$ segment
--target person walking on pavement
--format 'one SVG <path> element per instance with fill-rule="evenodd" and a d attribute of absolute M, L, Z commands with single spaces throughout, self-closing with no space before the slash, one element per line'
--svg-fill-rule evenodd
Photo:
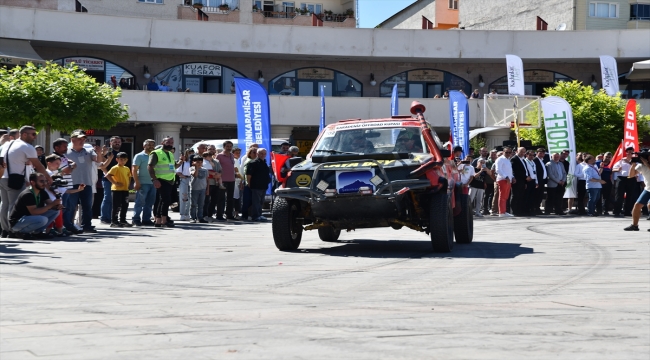
<path fill-rule="evenodd" d="M 148 172 L 157 191 L 158 205 L 154 210 L 155 222 L 155 227 L 163 227 L 167 226 L 169 207 L 171 204 L 173 186 L 175 179 L 175 160 L 172 151 L 174 147 L 174 142 L 173 138 L 168 137 L 163 139 L 161 148 L 151 152 L 148 164 Z"/>
<path fill-rule="evenodd" d="M 45 178 L 48 186 L 52 183 L 52 179 L 47 173 L 45 168 L 38 159 L 37 153 L 32 144 L 36 137 L 36 131 L 34 127 L 30 126 L 22 126 L 18 132 L 16 139 L 3 145 L 0 155 L 0 167 L 5 167 L 4 172 L 0 181 L 0 197 L 1 201 L 0 210 L 0 223 L 2 226 L 2 238 L 9 237 L 9 232 L 12 227 L 9 222 L 9 216 L 19 196 L 26 186 L 25 176 L 29 175 L 26 170 L 26 164 L 30 163 L 38 173 L 42 173 Z M 18 180 L 10 180 L 10 178 L 15 178 Z"/>
<path fill-rule="evenodd" d="M 638 225 L 642 208 L 650 202 L 650 163 L 647 156 L 645 157 L 640 157 L 641 164 L 633 164 L 633 166 L 630 170 L 630 176 L 634 177 L 638 174 L 642 175 L 644 179 L 644 189 L 637 199 L 632 212 L 632 224 L 624 229 L 626 231 L 639 231 Z"/>
<path fill-rule="evenodd" d="M 104 176 L 102 180 L 104 196 L 102 200 L 100 222 L 104 224 L 111 224 L 112 210 L 112 193 L 111 188 L 112 184 Z M 114 136 L 110 138 L 110 143 L 112 158 L 105 168 L 103 174 L 105 174 L 113 167 L 117 165 L 117 155 L 120 151 L 122 143 L 122 139 L 118 136 Z"/>
<path fill-rule="evenodd" d="M 136 195 L 132 219 L 133 226 L 153 226 L 154 224 L 151 220 L 152 208 L 156 198 L 156 189 L 153 185 L 152 179 L 148 172 L 147 168 L 149 160 L 149 156 L 154 149 L 156 142 L 152 139 L 148 139 L 143 142 L 143 151 L 134 156 L 132 166 L 132 173 L 134 180 L 134 188 Z"/>

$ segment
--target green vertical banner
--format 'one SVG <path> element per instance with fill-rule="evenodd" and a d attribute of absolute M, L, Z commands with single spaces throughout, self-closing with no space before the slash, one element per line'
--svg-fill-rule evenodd
<path fill-rule="evenodd" d="M 564 198 L 577 198 L 577 182 L 574 175 L 576 163 L 576 150 L 573 119 L 571 105 L 561 97 L 553 96 L 542 98 L 541 103 L 544 119 L 547 141 L 548 153 L 561 152 L 568 149 L 570 154 L 567 160 L 569 163 L 569 170 L 567 174 L 567 180 Z"/>

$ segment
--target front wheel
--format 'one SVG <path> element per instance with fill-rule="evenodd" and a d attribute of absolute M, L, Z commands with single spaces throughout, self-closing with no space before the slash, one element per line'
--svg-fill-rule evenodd
<path fill-rule="evenodd" d="M 336 242 L 340 236 L 341 230 L 330 226 L 319 228 L 318 229 L 318 233 L 321 240 L 327 242 Z"/>
<path fill-rule="evenodd" d="M 429 229 L 433 250 L 436 252 L 450 252 L 453 248 L 453 232 L 454 226 L 453 209 L 451 205 L 451 197 L 446 193 L 440 193 L 433 196 L 431 200 L 430 209 Z"/>
<path fill-rule="evenodd" d="M 454 232 L 455 238 L 457 243 L 467 244 L 472 242 L 473 238 L 473 214 L 471 208 L 471 204 L 469 200 L 469 196 L 465 194 L 460 194 L 460 201 L 461 211 L 458 215 L 454 217 Z"/>
<path fill-rule="evenodd" d="M 300 213 L 300 208 L 299 203 L 282 198 L 277 198 L 274 202 L 273 206 L 272 229 L 273 236 L 276 247 L 282 251 L 288 251 L 295 250 L 299 247 L 301 240 L 303 228 L 297 219 Z"/>

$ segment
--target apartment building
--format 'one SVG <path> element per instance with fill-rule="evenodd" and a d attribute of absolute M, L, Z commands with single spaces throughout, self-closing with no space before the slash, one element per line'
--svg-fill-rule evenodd
<path fill-rule="evenodd" d="M 442 30 L 458 27 L 459 0 L 418 0 L 395 14 L 378 25 L 377 28 L 388 29 L 427 29 Z"/>

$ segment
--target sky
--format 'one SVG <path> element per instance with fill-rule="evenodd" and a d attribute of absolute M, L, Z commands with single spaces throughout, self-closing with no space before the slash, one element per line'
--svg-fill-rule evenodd
<path fill-rule="evenodd" d="M 359 28 L 373 28 L 380 23 L 387 19 L 394 14 L 416 1 L 417 0 L 359 0 L 359 13 L 360 21 Z"/>

